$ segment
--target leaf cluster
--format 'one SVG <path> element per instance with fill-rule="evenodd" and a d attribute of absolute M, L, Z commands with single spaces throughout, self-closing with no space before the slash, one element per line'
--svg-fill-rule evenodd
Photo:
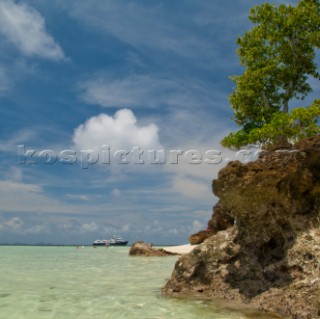
<path fill-rule="evenodd" d="M 295 6 L 282 4 L 278 6 L 267 3 L 252 8 L 250 12 L 249 17 L 254 26 L 237 40 L 238 48 L 237 53 L 240 58 L 240 63 L 245 69 L 243 75 L 237 75 L 230 77 L 236 85 L 230 97 L 230 102 L 234 112 L 234 121 L 243 128 L 236 133 L 232 133 L 222 141 L 223 145 L 229 147 L 238 147 L 248 144 L 248 135 L 251 141 L 255 135 L 258 143 L 263 140 L 270 141 L 274 139 L 267 134 L 272 134 L 269 124 L 276 124 L 274 117 L 280 121 L 290 115 L 280 114 L 289 112 L 289 100 L 294 99 L 303 100 L 312 90 L 308 81 L 310 77 L 320 80 L 320 75 L 314 62 L 316 55 L 315 49 L 320 48 L 320 0 L 302 0 Z M 262 132 L 267 135 L 262 139 L 261 135 L 249 134 L 252 130 Z"/>
<path fill-rule="evenodd" d="M 249 129 L 245 127 L 237 132 L 229 135 L 222 140 L 222 145 L 228 147 L 232 146 L 231 148 L 237 149 L 244 145 L 257 144 L 262 147 L 267 148 L 277 143 L 280 137 L 285 136 L 292 144 L 303 138 L 310 137 L 320 133 L 320 128 L 319 124 L 320 118 L 320 100 L 318 99 L 314 101 L 312 105 L 306 108 L 301 107 L 293 109 L 292 111 L 287 113 L 279 112 L 275 113 L 270 122 L 260 127 L 256 127 Z"/>

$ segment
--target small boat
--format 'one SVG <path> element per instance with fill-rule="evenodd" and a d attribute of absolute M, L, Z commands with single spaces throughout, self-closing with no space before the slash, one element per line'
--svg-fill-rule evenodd
<path fill-rule="evenodd" d="M 128 243 L 128 241 L 124 240 L 122 237 L 115 234 L 111 239 L 107 240 L 96 240 L 93 242 L 93 246 L 126 246 Z"/>

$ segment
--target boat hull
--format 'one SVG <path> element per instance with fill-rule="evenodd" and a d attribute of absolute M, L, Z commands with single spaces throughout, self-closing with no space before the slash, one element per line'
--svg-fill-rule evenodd
<path fill-rule="evenodd" d="M 122 237 L 115 234 L 114 235 L 111 239 L 105 240 L 107 239 L 101 240 L 97 240 L 93 242 L 93 246 L 126 246 L 128 243 L 128 241 L 123 239 Z"/>
<path fill-rule="evenodd" d="M 126 246 L 128 243 L 128 241 L 124 241 L 124 242 L 110 243 L 108 244 L 111 246 Z"/>
<path fill-rule="evenodd" d="M 123 241 L 125 242 L 109 243 L 93 243 L 93 246 L 126 246 L 128 243 L 128 241 Z"/>

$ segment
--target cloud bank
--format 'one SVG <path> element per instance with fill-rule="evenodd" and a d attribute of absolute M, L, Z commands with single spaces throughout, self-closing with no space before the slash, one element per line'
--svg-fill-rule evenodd
<path fill-rule="evenodd" d="M 76 128 L 73 137 L 73 141 L 77 149 L 85 150 L 86 149 L 98 149 L 103 145 L 107 145 L 114 150 L 119 150 L 123 149 L 128 150 L 135 146 L 139 146 L 146 149 L 162 149 L 161 145 L 159 141 L 158 132 L 158 128 L 155 124 L 151 124 L 144 126 L 138 124 L 137 119 L 132 111 L 128 109 L 121 109 L 112 116 L 103 113 L 97 116 L 92 117 L 83 124 Z"/>

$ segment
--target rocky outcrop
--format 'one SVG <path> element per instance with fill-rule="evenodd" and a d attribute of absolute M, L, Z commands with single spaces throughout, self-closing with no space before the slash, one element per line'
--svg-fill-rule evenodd
<path fill-rule="evenodd" d="M 310 139 L 304 140 L 289 149 L 275 150 L 263 153 L 257 161 L 246 164 L 237 161 L 229 163 L 219 174 L 218 179 L 213 182 L 213 193 L 219 197 L 218 205 L 234 219 L 233 225 L 224 230 L 219 231 L 193 250 L 190 254 L 181 257 L 177 262 L 171 278 L 163 289 L 164 293 L 169 295 L 186 294 L 239 301 L 255 306 L 264 311 L 271 311 L 296 319 L 313 319 L 320 318 L 320 208 L 320 135 Z"/>
<path fill-rule="evenodd" d="M 152 244 L 144 243 L 143 241 L 139 241 L 139 242 L 134 243 L 131 247 L 129 251 L 129 255 L 134 256 L 167 256 L 178 255 L 178 254 L 166 251 L 163 249 L 157 249 L 152 246 Z"/>

